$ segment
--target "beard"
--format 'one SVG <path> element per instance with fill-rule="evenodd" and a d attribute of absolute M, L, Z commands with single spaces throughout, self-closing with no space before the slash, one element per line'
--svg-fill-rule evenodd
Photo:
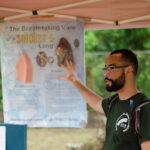
<path fill-rule="evenodd" d="M 111 86 L 107 85 L 106 86 L 106 90 L 110 92 L 114 91 L 118 91 L 119 89 L 123 88 L 123 87 L 125 83 L 125 73 L 123 72 L 120 77 L 119 77 L 115 80 L 110 79 L 106 77 L 105 80 L 108 80 L 112 82 Z"/>

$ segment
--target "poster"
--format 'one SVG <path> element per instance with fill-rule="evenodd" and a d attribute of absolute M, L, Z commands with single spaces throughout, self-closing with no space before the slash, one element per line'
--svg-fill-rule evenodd
<path fill-rule="evenodd" d="M 58 80 L 57 77 L 61 76 L 65 76 L 65 71 L 60 67 L 60 63 L 66 65 L 66 59 L 70 60 L 75 64 L 78 76 L 81 82 L 85 82 L 84 53 L 84 31 L 82 22 L 54 22 L 32 23 L 4 23 L 2 30 L 1 56 L 2 76 L 3 99 L 4 119 L 5 123 L 26 124 L 30 127 L 75 127 L 80 128 L 85 127 L 87 120 L 86 104 L 76 88 L 72 84 L 62 80 Z"/>

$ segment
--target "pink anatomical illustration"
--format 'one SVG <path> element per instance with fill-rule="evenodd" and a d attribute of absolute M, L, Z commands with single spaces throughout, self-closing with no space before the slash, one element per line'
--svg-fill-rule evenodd
<path fill-rule="evenodd" d="M 56 53 L 57 57 L 58 65 L 59 66 L 62 64 L 66 66 L 66 60 L 71 60 L 72 62 L 73 63 L 74 63 L 73 52 L 72 48 L 70 44 L 66 38 L 62 37 L 62 39 L 61 37 L 58 45 L 56 48 Z"/>
<path fill-rule="evenodd" d="M 27 83 L 32 82 L 32 73 L 33 71 L 32 67 L 32 63 L 29 57 L 26 53 L 22 53 L 16 64 L 16 69 L 17 75 L 16 80 Z"/>

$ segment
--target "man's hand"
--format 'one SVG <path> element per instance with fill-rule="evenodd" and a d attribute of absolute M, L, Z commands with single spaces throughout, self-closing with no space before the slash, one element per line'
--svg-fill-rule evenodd
<path fill-rule="evenodd" d="M 66 67 L 62 64 L 61 63 L 61 68 L 65 71 L 66 75 L 65 77 L 60 76 L 62 77 L 58 77 L 58 79 L 63 80 L 70 82 L 72 82 L 72 83 L 76 81 L 77 79 L 76 70 L 75 65 L 71 62 L 73 61 L 69 61 L 68 60 L 66 61 L 67 67 Z"/>
<path fill-rule="evenodd" d="M 62 69 L 65 71 L 66 75 L 65 77 L 58 77 L 58 79 L 67 81 L 73 83 L 73 84 L 78 90 L 82 96 L 91 107 L 95 110 L 99 112 L 104 113 L 103 109 L 101 105 L 102 99 L 103 98 L 99 96 L 92 91 L 79 81 L 77 77 L 76 72 L 75 66 L 72 62 L 67 60 L 66 65 L 67 63 L 67 67 L 66 67 L 63 65 L 61 65 Z"/>

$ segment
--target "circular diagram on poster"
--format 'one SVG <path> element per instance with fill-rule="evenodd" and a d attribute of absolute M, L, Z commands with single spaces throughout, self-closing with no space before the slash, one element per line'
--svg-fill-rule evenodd
<path fill-rule="evenodd" d="M 36 59 L 37 64 L 41 67 L 44 67 L 46 65 L 47 61 L 47 56 L 45 52 L 43 51 L 42 51 L 38 53 Z"/>
<path fill-rule="evenodd" d="M 47 60 L 48 62 L 48 63 L 52 64 L 54 62 L 54 58 L 51 56 L 49 56 Z"/>

